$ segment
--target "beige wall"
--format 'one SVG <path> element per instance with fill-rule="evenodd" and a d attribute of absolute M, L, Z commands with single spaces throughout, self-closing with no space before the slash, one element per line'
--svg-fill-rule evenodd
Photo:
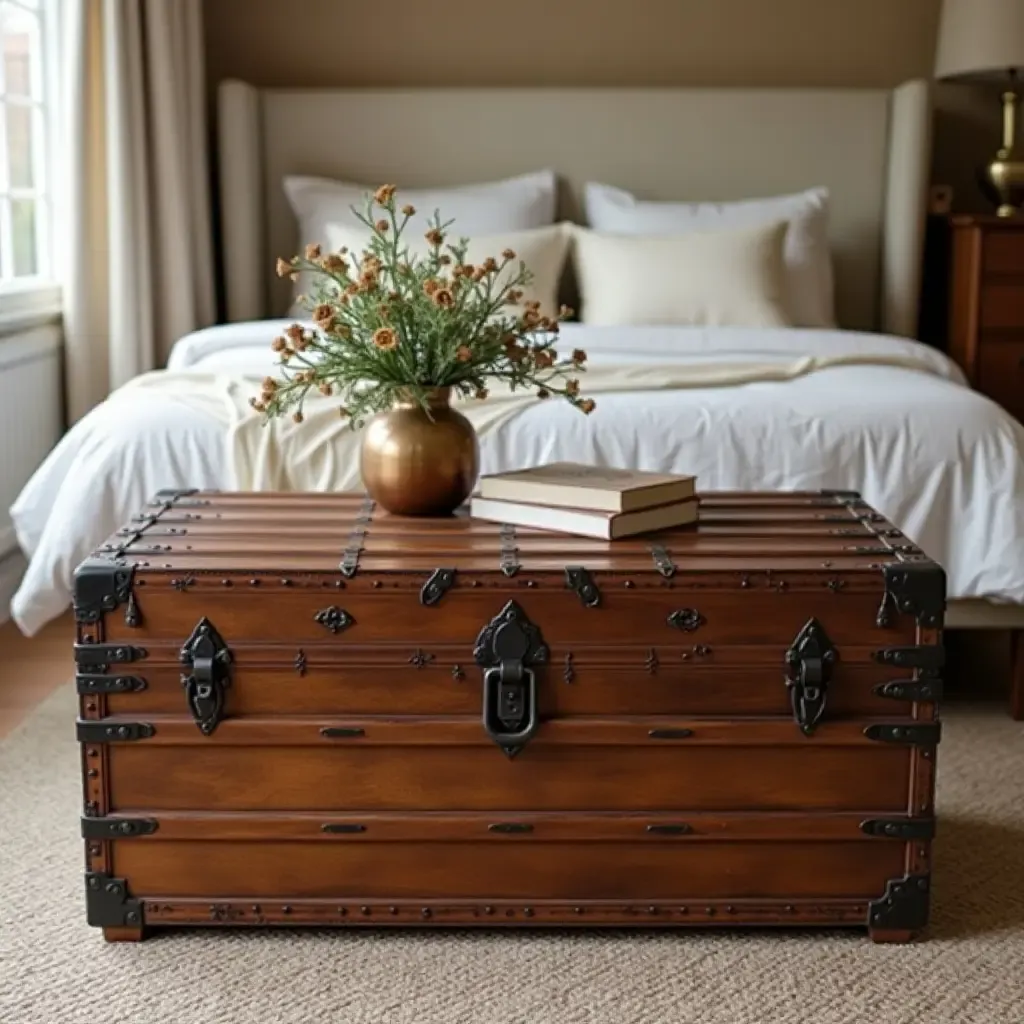
<path fill-rule="evenodd" d="M 888 86 L 931 73 L 940 0 L 510 0 L 261 0 L 205 0 L 209 88 L 227 76 L 266 86 L 441 85 L 838 85 Z M 972 166 L 995 148 L 998 117 L 996 106 L 944 86 L 937 121 L 935 180 L 954 183 L 960 209 L 984 208 L 972 185 Z"/>

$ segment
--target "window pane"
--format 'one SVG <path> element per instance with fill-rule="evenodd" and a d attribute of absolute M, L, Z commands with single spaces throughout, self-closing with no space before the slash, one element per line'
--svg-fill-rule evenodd
<path fill-rule="evenodd" d="M 29 96 L 34 94 L 34 79 L 38 79 L 38 17 L 10 3 L 4 3 L 0 8 L 0 32 L 2 30 L 4 90 L 8 95 Z"/>
<path fill-rule="evenodd" d="M 9 180 L 11 188 L 30 188 L 34 185 L 33 162 L 33 108 L 24 105 L 7 103 L 5 112 L 9 169 Z"/>
<path fill-rule="evenodd" d="M 32 276 L 38 273 L 36 210 L 36 201 L 29 199 L 13 199 L 11 205 L 13 262 L 14 276 L 19 277 Z"/>

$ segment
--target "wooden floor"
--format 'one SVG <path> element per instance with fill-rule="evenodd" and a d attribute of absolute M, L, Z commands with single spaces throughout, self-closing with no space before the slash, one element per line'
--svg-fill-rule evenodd
<path fill-rule="evenodd" d="M 12 621 L 0 625 L 0 739 L 6 735 L 42 701 L 60 685 L 72 679 L 74 672 L 72 653 L 74 624 L 70 612 L 43 629 L 36 637 L 29 639 L 23 636 Z"/>

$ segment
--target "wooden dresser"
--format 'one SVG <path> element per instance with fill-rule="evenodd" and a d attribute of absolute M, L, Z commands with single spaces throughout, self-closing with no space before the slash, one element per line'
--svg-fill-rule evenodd
<path fill-rule="evenodd" d="M 393 518 L 353 495 L 165 494 L 79 568 L 76 581 L 78 736 L 83 751 L 88 920 L 113 940 L 138 940 L 147 928 L 180 925 L 429 925 L 523 926 L 843 925 L 865 927 L 876 941 L 906 941 L 927 924 L 945 585 L 944 571 L 853 492 L 702 495 L 699 525 L 610 543 L 471 520 Z"/>
<path fill-rule="evenodd" d="M 952 219 L 953 239 L 949 353 L 963 368 L 973 387 L 989 396 L 1020 420 L 1024 420 L 1024 217 L 1013 219 L 979 216 L 959 216 Z"/>

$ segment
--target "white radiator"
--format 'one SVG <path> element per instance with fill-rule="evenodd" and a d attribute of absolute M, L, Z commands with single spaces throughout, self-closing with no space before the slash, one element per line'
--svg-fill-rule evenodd
<path fill-rule="evenodd" d="M 6 577 L 12 576 L 11 567 L 17 563 L 17 545 L 8 510 L 23 486 L 59 439 L 63 431 L 62 373 L 60 352 L 61 336 L 58 326 L 42 326 L 0 338 L 0 622 L 7 618 L 8 592 L 17 582 Z"/>

